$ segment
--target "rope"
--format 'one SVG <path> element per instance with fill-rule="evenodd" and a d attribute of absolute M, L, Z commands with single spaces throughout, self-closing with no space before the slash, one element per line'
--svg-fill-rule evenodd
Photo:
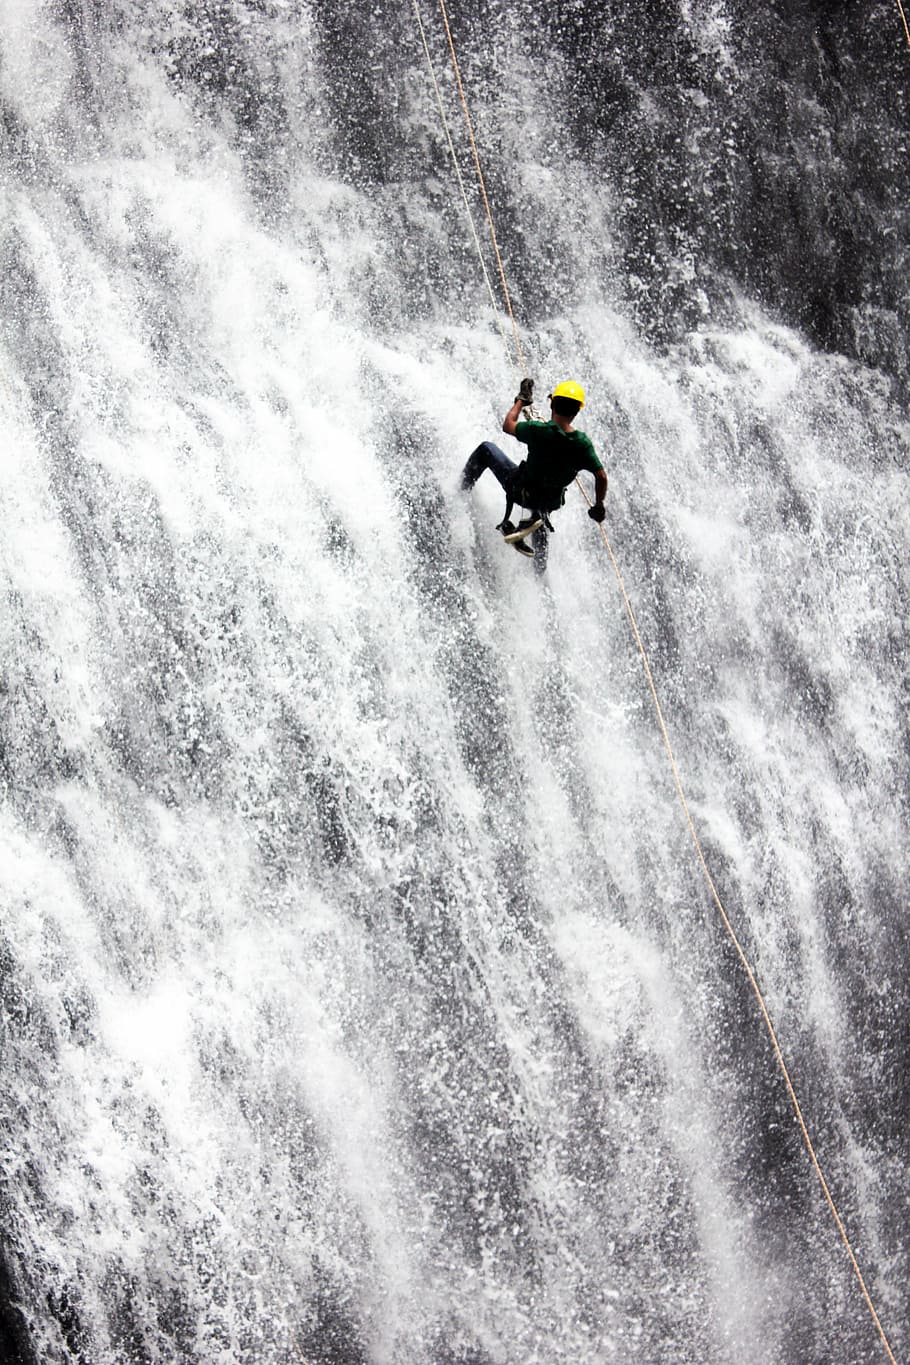
<path fill-rule="evenodd" d="M 903 24 L 904 29 L 907 40 L 908 46 L 910 46 L 910 30 L 903 6 L 902 0 L 897 0 L 898 7 Z"/>
<path fill-rule="evenodd" d="M 498 329 L 506 352 L 509 350 L 509 345 L 486 264 L 453 141 L 440 90 L 435 73 L 419 9 L 418 0 L 413 0 L 414 10 L 431 80 L 456 176 L 463 200 L 471 232 Z"/>
<path fill-rule="evenodd" d="M 510 318 L 520 371 L 525 372 L 525 364 L 517 327 L 514 315 L 490 206 L 471 120 L 449 23 L 445 0 L 438 0 L 448 41 L 455 76 L 459 92 L 482 197 L 487 217 L 490 234 L 507 309 Z"/>
<path fill-rule="evenodd" d="M 891 1365 L 898 1365 L 867 1287 L 850 1240 L 817 1156 L 769 1011 L 755 975 L 723 904 L 707 863 L 687 801 L 647 655 L 622 575 L 604 526 L 600 524 L 599 529 L 614 570 L 638 650 L 640 654 L 677 792 L 691 837 L 707 884 L 725 929 L 741 963 L 757 1002 L 811 1162 L 849 1258 L 864 1299 Z M 512 326 L 519 363 L 524 371 L 524 361 L 473 130 L 444 0 L 439 1 L 454 69 L 504 294 Z M 576 483 L 589 507 L 591 501 L 577 476 Z"/>
<path fill-rule="evenodd" d="M 708 866 L 691 814 L 655 685 L 649 661 L 619 566 L 603 524 L 599 529 L 614 570 L 637 647 L 641 657 L 659 726 L 670 764 L 676 789 L 696 852 L 707 884 L 726 931 L 734 947 L 758 1004 L 807 1150 L 820 1185 L 848 1255 L 863 1296 L 891 1364 L 898 1365 L 868 1290 L 850 1240 L 822 1169 L 766 1003 L 752 968 L 723 904 Z M 576 483 L 589 507 L 592 503 L 577 476 Z"/>

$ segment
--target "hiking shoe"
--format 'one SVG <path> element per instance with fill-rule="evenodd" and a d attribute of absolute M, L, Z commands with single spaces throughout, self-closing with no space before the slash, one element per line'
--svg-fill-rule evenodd
<path fill-rule="evenodd" d="M 513 548 L 520 554 L 525 557 L 534 558 L 535 552 L 533 548 L 529 545 L 524 538 L 509 541 Z"/>
<path fill-rule="evenodd" d="M 503 530 L 504 538 L 507 542 L 514 543 L 521 541 L 526 537 L 539 528 L 543 524 L 540 516 L 524 518 L 520 521 L 517 528 L 512 528 L 509 533 Z"/>
<path fill-rule="evenodd" d="M 504 539 L 508 541 L 515 535 L 516 529 L 513 523 L 509 520 L 505 520 L 496 527 L 502 534 Z"/>

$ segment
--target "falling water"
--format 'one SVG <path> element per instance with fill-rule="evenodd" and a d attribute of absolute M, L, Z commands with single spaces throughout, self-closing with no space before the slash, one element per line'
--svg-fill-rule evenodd
<path fill-rule="evenodd" d="M 884 1352 L 806 1154 L 758 1012 L 698 869 L 609 557 L 575 490 L 558 516 L 544 576 L 498 541 L 501 495 L 488 475 L 466 499 L 457 475 L 472 446 L 496 434 L 517 382 L 475 255 L 410 3 L 344 8 L 324 0 L 0 0 L 0 446 L 2 473 L 0 1001 L 2 1012 L 0 1349 L 19 1365 L 270 1362 L 427 1365 L 882 1361 Z M 908 714 L 906 165 L 910 60 L 892 6 L 674 4 L 452 0 L 450 13 L 530 370 L 540 391 L 570 375 L 589 391 L 582 421 L 610 471 L 607 530 L 631 594 L 708 864 L 768 999 L 822 1163 L 896 1354 L 910 1350 L 908 1145 Z M 479 228 L 483 223 L 439 12 L 425 0 L 427 41 Z"/>

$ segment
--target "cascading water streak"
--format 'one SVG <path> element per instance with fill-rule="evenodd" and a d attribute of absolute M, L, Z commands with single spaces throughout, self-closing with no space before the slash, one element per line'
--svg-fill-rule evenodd
<path fill-rule="evenodd" d="M 5 1081 L 0 1099 L 0 1356 L 19 1365 L 280 1362 L 446 1365 L 875 1362 L 885 1357 L 805 1152 L 755 1004 L 699 874 L 608 557 L 575 492 L 558 514 L 543 576 L 500 542 L 501 491 L 486 475 L 466 498 L 458 473 L 477 441 L 496 436 L 516 385 L 462 214 L 411 4 L 383 0 L 362 13 L 317 0 L 0 2 L 0 432 L 4 614 L 0 620 L 0 1030 Z M 639 619 L 700 839 L 768 1002 L 821 1159 L 896 1354 L 908 1351 L 908 826 L 906 209 L 901 194 L 909 70 L 888 47 L 889 6 L 873 4 L 871 27 L 796 0 L 760 16 L 719 0 L 681 0 L 656 19 L 638 0 L 532 7 L 523 0 L 447 0 L 525 348 L 539 390 L 572 375 L 589 393 L 582 420 L 609 471 L 608 529 Z M 439 17 L 420 7 L 453 131 L 460 115 Z"/>

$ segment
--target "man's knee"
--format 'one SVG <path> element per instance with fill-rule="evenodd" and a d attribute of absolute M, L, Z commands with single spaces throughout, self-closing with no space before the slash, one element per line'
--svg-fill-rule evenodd
<path fill-rule="evenodd" d="M 471 454 L 464 468 L 462 476 L 462 488 L 468 489 L 473 486 L 480 475 L 489 465 L 489 457 L 486 447 L 486 443 L 481 443 Z"/>
<path fill-rule="evenodd" d="M 484 441 L 473 451 L 464 468 L 462 479 L 462 487 L 470 488 L 485 470 L 492 469 L 498 478 L 500 477 L 498 467 L 504 458 L 503 454 L 493 443 Z"/>

